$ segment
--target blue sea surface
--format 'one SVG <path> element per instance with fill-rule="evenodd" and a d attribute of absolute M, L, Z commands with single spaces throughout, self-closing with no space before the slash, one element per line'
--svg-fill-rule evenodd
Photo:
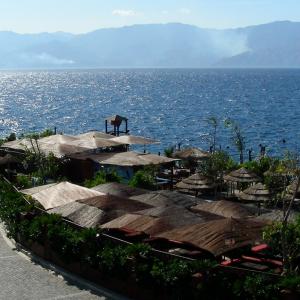
<path fill-rule="evenodd" d="M 253 148 L 254 155 L 259 152 L 259 144 L 265 145 L 271 154 L 280 154 L 287 148 L 297 152 L 300 148 L 300 69 L 123 69 L 112 69 L 110 70 L 69 70 L 47 71 L 0 71 L 0 122 L 1 136 L 6 136 L 11 132 L 22 133 L 38 131 L 56 126 L 59 132 L 74 134 L 94 129 L 104 131 L 104 118 L 111 115 L 118 114 L 129 118 L 129 127 L 131 134 L 140 135 L 159 139 L 162 144 L 149 147 L 153 151 L 161 151 L 180 142 L 184 146 L 198 146 L 204 149 L 209 149 L 208 133 L 213 130 L 206 120 L 213 115 L 220 121 L 217 144 L 236 155 L 230 130 L 224 128 L 223 121 L 228 117 L 239 123 L 246 138 L 246 149 Z"/>

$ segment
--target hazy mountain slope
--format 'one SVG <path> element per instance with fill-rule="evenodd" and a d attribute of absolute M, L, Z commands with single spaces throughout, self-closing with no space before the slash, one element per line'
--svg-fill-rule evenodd
<path fill-rule="evenodd" d="M 247 45 L 248 51 L 231 57 L 227 57 L 217 63 L 218 66 L 237 67 L 300 67 L 300 23 L 283 21 L 284 22 L 276 22 L 268 24 L 253 26 L 242 29 L 236 29 L 242 34 L 247 36 Z"/>
<path fill-rule="evenodd" d="M 84 34 L 76 35 L 64 33 L 19 34 L 9 32 L 0 32 L 0 68 L 53 68 L 80 67 L 84 68 L 99 67 L 208 67 L 212 66 L 223 67 L 300 67 L 300 23 L 292 22 L 275 22 L 273 23 L 236 29 L 222 30 L 201 29 L 195 26 L 180 24 L 166 24 L 138 25 L 119 28 L 103 29 Z"/>

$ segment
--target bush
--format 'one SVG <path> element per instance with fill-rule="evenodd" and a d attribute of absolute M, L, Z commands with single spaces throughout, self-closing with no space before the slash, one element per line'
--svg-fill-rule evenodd
<path fill-rule="evenodd" d="M 145 168 L 142 170 L 137 171 L 129 182 L 129 185 L 133 187 L 148 189 L 153 190 L 151 189 L 155 189 L 155 182 L 154 175 L 154 171 L 148 168 Z"/>
<path fill-rule="evenodd" d="M 120 183 L 121 182 L 121 178 L 120 177 L 115 170 L 113 170 L 107 173 L 104 171 L 98 171 L 92 179 L 85 180 L 84 185 L 86 187 L 91 188 L 101 184 L 104 184 L 108 182 L 116 182 Z"/>

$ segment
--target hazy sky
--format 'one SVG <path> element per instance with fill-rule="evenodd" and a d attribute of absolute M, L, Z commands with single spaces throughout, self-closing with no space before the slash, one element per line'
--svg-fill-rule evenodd
<path fill-rule="evenodd" d="M 126 25 L 149 23 L 159 23 L 178 22 L 197 25 L 201 27 L 220 28 L 238 27 L 281 20 L 300 21 L 300 0 L 187 0 L 183 1 L 179 0 L 0 0 L 0 30 L 10 30 L 22 33 L 35 32 L 45 32 L 64 31 L 77 33 L 86 32 L 105 27 L 118 27 Z"/>

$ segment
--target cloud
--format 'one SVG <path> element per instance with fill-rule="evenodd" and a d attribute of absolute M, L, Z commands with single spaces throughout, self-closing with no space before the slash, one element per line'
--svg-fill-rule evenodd
<path fill-rule="evenodd" d="M 140 13 L 136 11 L 132 10 L 123 10 L 117 9 L 112 11 L 112 15 L 124 17 L 134 17 L 140 15 Z"/>
<path fill-rule="evenodd" d="M 181 10 L 180 8 L 178 12 L 181 14 L 187 15 L 191 14 L 191 10 L 187 8 L 181 8 Z"/>
<path fill-rule="evenodd" d="M 43 53 L 36 54 L 32 53 L 22 53 L 21 56 L 22 60 L 27 62 L 28 63 L 32 64 L 36 64 L 57 65 L 55 66 L 64 65 L 71 65 L 75 63 L 73 60 L 65 59 L 58 58 L 47 53 L 43 52 Z"/>

